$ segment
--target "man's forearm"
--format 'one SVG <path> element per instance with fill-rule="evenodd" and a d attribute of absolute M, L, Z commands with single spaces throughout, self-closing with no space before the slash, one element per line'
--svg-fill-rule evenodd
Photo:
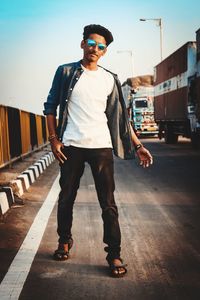
<path fill-rule="evenodd" d="M 56 117 L 52 114 L 48 114 L 47 117 L 47 122 L 49 134 L 49 143 L 50 141 L 52 151 L 55 157 L 60 163 L 64 163 L 65 160 L 67 160 L 67 158 L 62 151 L 62 150 L 64 146 L 62 142 L 61 142 L 57 136 L 56 131 Z"/>
<path fill-rule="evenodd" d="M 47 117 L 47 124 L 50 137 L 51 136 L 56 134 L 56 117 L 52 114 L 48 114 Z"/>
<path fill-rule="evenodd" d="M 140 141 L 137 137 L 137 136 L 134 131 L 132 127 L 132 125 L 130 125 L 131 131 L 131 135 L 134 146 L 138 146 L 137 145 L 142 143 Z"/>

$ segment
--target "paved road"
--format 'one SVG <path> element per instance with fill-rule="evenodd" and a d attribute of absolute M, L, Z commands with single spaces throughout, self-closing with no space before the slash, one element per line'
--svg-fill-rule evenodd
<path fill-rule="evenodd" d="M 25 300 L 46 299 L 50 300 L 79 299 L 101 299 L 108 300 L 112 299 L 157 300 L 173 299 L 184 300 L 200 300 L 200 153 L 192 150 L 186 139 L 174 146 L 166 145 L 156 139 L 148 139 L 143 141 L 154 155 L 154 165 L 149 169 L 143 170 L 137 163 L 130 161 L 115 160 L 116 198 L 119 208 L 120 219 L 122 234 L 122 256 L 128 264 L 128 273 L 126 277 L 121 279 L 109 278 L 103 249 L 101 212 L 98 203 L 90 170 L 87 164 L 75 205 L 73 234 L 75 243 L 71 251 L 71 259 L 65 262 L 54 262 L 51 257 L 57 244 L 56 227 L 56 204 L 51 213 L 50 206 L 54 206 L 51 201 L 45 206 L 49 211 L 50 217 L 42 217 L 42 222 L 38 231 L 38 224 L 35 235 L 30 238 L 29 228 L 47 196 L 50 189 L 58 174 L 58 166 L 54 162 L 24 196 L 26 205 L 14 207 L 0 226 L 1 238 L 0 242 L 1 258 L 0 271 L 2 284 L 7 290 L 6 295 L 12 294 L 16 296 L 0 299 L 16 299 Z M 14 258 L 27 233 L 29 239 L 22 250 L 20 258 Z M 28 262 L 33 252 L 37 251 L 33 261 L 29 272 Z M 40 233 L 42 239 L 37 250 L 36 241 Z M 54 199 L 55 188 L 50 194 Z M 4 277 L 7 271 L 8 279 L 7 283 Z M 11 262 L 15 263 L 12 270 Z M 42 237 L 42 228 L 45 234 Z"/>

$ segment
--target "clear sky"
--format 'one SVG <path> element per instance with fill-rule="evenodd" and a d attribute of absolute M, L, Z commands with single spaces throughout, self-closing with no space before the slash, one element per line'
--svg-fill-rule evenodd
<path fill-rule="evenodd" d="M 166 1 L 156 0 L 126 0 L 120 1 L 112 0 L 1 0 L 0 5 L 0 62 L 1 66 L 0 79 L 0 104 L 16 107 L 24 110 L 42 114 L 43 104 L 47 96 L 57 65 L 82 59 L 82 51 L 80 47 L 80 43 L 84 26 L 93 23 L 105 26 L 113 33 L 114 41 L 108 48 L 106 56 L 101 59 L 100 64 L 118 74 L 122 83 L 132 75 L 153 74 L 153 68 L 160 60 L 160 45 L 159 28 L 154 21 L 139 22 L 139 18 L 162 18 L 163 26 L 163 54 L 164 58 L 190 40 L 195 40 L 195 32 L 200 26 L 200 1 L 170 0 Z"/>

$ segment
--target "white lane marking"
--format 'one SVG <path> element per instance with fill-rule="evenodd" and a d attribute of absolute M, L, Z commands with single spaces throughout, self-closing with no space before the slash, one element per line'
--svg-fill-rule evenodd
<path fill-rule="evenodd" d="M 38 249 L 46 227 L 47 223 L 56 201 L 58 197 L 59 189 L 60 191 L 59 182 L 59 175 L 58 175 L 51 188 L 43 204 L 35 218 L 33 223 L 30 228 L 20 248 L 8 270 L 8 271 L 0 285 L 0 299 L 3 300 L 9 300 L 7 299 L 17 300 L 19 297 L 31 267 L 33 261 Z"/>

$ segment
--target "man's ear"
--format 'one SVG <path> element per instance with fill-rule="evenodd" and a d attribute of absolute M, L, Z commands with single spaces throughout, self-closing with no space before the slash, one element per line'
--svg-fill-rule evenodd
<path fill-rule="evenodd" d="M 83 50 L 85 43 L 85 42 L 86 41 L 82 40 L 80 46 Z"/>

